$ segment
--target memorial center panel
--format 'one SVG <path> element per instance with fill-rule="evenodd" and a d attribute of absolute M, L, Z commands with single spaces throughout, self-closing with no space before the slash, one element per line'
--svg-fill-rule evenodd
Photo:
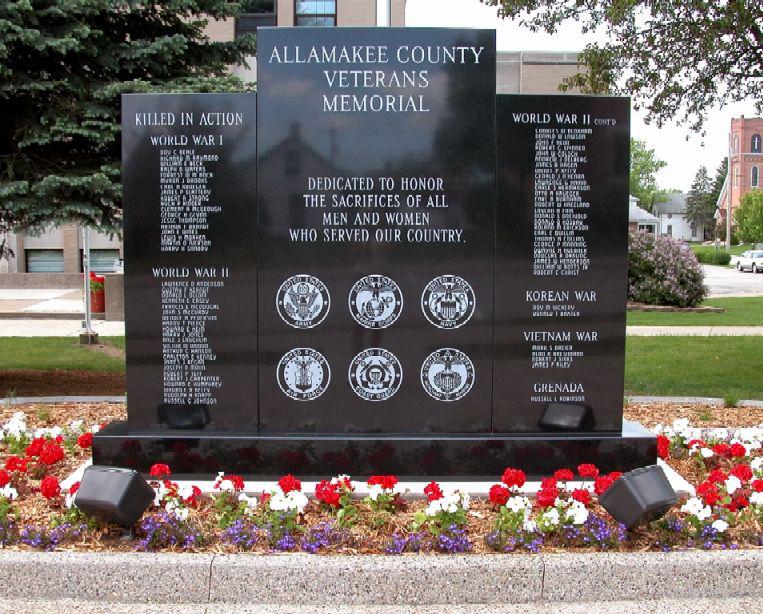
<path fill-rule="evenodd" d="M 193 430 L 251 432 L 257 431 L 257 327 L 256 214 L 256 95 L 250 94 L 137 94 L 122 97 L 126 347 L 130 429 L 136 431 Z"/>
<path fill-rule="evenodd" d="M 491 428 L 493 320 L 494 213 L 495 31 L 430 29 L 262 29 L 258 30 L 258 194 L 260 422 L 261 432 L 451 433 L 488 432 Z"/>

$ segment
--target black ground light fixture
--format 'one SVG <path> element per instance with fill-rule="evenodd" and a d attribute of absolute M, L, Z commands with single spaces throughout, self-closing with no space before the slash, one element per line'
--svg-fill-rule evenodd
<path fill-rule="evenodd" d="M 539 427 L 545 431 L 577 431 L 592 428 L 592 414 L 590 406 L 585 404 L 552 402 L 546 404 L 538 423 Z"/>
<path fill-rule="evenodd" d="M 137 471 L 123 468 L 93 465 L 86 469 L 75 497 L 75 505 L 88 516 L 126 527 L 133 525 L 141 516 L 154 499 L 154 490 Z"/>
<path fill-rule="evenodd" d="M 617 521 L 625 525 L 629 529 L 641 524 L 645 524 L 661 517 L 677 502 L 678 497 L 668 480 L 662 468 L 657 464 L 633 470 L 624 474 L 599 497 L 599 502 L 605 510 L 611 514 Z"/>

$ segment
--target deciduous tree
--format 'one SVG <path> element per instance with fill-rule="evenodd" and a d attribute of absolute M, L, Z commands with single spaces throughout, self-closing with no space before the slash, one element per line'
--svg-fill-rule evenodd
<path fill-rule="evenodd" d="M 664 200 L 666 195 L 665 191 L 657 187 L 656 173 L 666 166 L 666 162 L 657 158 L 655 151 L 647 146 L 646 142 L 632 138 L 630 142 L 631 150 L 630 175 L 630 194 L 639 198 L 641 208 L 651 210 L 655 204 Z"/>
<path fill-rule="evenodd" d="M 763 190 L 758 189 L 754 189 L 745 194 L 742 198 L 740 205 L 734 213 L 735 228 L 737 235 L 742 242 L 755 243 L 763 243 Z"/>

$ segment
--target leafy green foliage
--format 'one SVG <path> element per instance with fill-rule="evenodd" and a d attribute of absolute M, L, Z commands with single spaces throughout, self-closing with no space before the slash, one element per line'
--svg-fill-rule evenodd
<path fill-rule="evenodd" d="M 630 166 L 630 194 L 637 197 L 642 208 L 649 210 L 657 203 L 665 200 L 665 191 L 658 188 L 656 178 L 656 173 L 668 164 L 657 158 L 655 151 L 647 146 L 646 142 L 632 138 L 630 142 L 631 159 Z"/>
<path fill-rule="evenodd" d="M 763 95 L 759 84 L 763 73 L 763 3 L 755 0 L 591 0 L 481 0 L 486 4 L 499 7 L 499 16 L 517 20 L 534 30 L 554 33 L 563 22 L 576 21 L 585 33 L 600 29 L 609 33 L 607 44 L 589 44 L 582 53 L 581 61 L 587 69 L 566 81 L 565 88 L 578 87 L 587 93 L 621 93 L 634 96 L 636 104 L 648 110 L 648 118 L 660 126 L 669 120 L 678 119 L 689 124 L 695 130 L 700 130 L 706 112 L 712 107 L 735 101 L 750 99 L 756 100 L 758 113 L 763 113 Z"/>
<path fill-rule="evenodd" d="M 695 254 L 697 258 L 698 262 L 706 264 L 720 265 L 724 266 L 729 264 L 731 256 L 728 252 L 717 251 L 719 252 L 699 252 Z"/>
<path fill-rule="evenodd" d="M 717 196 L 713 198 L 713 183 L 710 178 L 705 166 L 701 166 L 697 172 L 686 199 L 686 214 L 688 221 L 700 227 L 712 229 L 715 224 L 714 217 L 716 209 L 716 204 Z"/>
<path fill-rule="evenodd" d="M 738 236 L 741 241 L 751 243 L 756 243 L 763 242 L 763 190 L 756 189 L 750 191 L 742 197 L 740 205 L 734 213 L 734 220 Z"/>
<path fill-rule="evenodd" d="M 120 155 L 120 94 L 131 92 L 176 91 L 242 91 L 246 85 L 228 74 L 230 65 L 243 63 L 256 49 L 253 35 L 226 42 L 208 41 L 203 31 L 208 22 L 235 16 L 239 5 L 222 0 L 173 0 L 157 4 L 129 0 L 8 0 L 0 3 L 0 147 L 0 233 L 21 228 L 36 230 L 50 224 L 74 221 L 119 232 L 121 200 Z"/>

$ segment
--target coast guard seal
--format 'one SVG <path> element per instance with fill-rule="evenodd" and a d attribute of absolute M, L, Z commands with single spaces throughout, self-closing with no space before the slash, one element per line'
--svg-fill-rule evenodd
<path fill-rule="evenodd" d="M 363 326 L 370 329 L 386 328 L 396 321 L 402 311 L 403 301 L 402 294 L 397 284 L 391 278 L 381 275 L 368 275 L 357 281 L 352 288 L 349 295 L 349 309 L 354 319 Z"/>
<path fill-rule="evenodd" d="M 389 351 L 379 348 L 369 348 L 357 354 L 350 363 L 348 376 L 351 387 L 358 396 L 368 401 L 382 401 L 388 399 L 396 393 L 402 381 L 402 368 L 396 356 Z"/>
<path fill-rule="evenodd" d="M 330 308 L 330 295 L 325 285 L 316 277 L 304 274 L 300 274 L 290 277 L 284 281 L 277 292 L 276 303 L 278 312 L 283 321 L 295 328 L 312 328 L 321 323 L 328 313 Z"/>
<path fill-rule="evenodd" d="M 278 384 L 284 394 L 293 399 L 301 401 L 307 401 L 315 399 L 322 395 L 328 387 L 330 380 L 330 368 L 324 356 L 319 352 L 310 348 L 294 348 L 285 354 L 280 360 L 277 367 L 277 378 Z"/>
<path fill-rule="evenodd" d="M 472 362 L 468 356 L 459 350 L 452 348 L 442 348 L 433 352 L 425 359 L 421 369 L 421 382 L 424 389 L 431 397 L 441 401 L 455 401 L 465 396 L 472 388 L 475 378 L 475 370 Z"/>
<path fill-rule="evenodd" d="M 421 308 L 427 320 L 436 327 L 443 329 L 450 329 L 457 328 L 466 324 L 473 314 L 475 307 L 475 296 L 470 284 L 460 277 L 452 275 L 442 275 L 429 282 L 422 293 L 421 300 Z"/>

